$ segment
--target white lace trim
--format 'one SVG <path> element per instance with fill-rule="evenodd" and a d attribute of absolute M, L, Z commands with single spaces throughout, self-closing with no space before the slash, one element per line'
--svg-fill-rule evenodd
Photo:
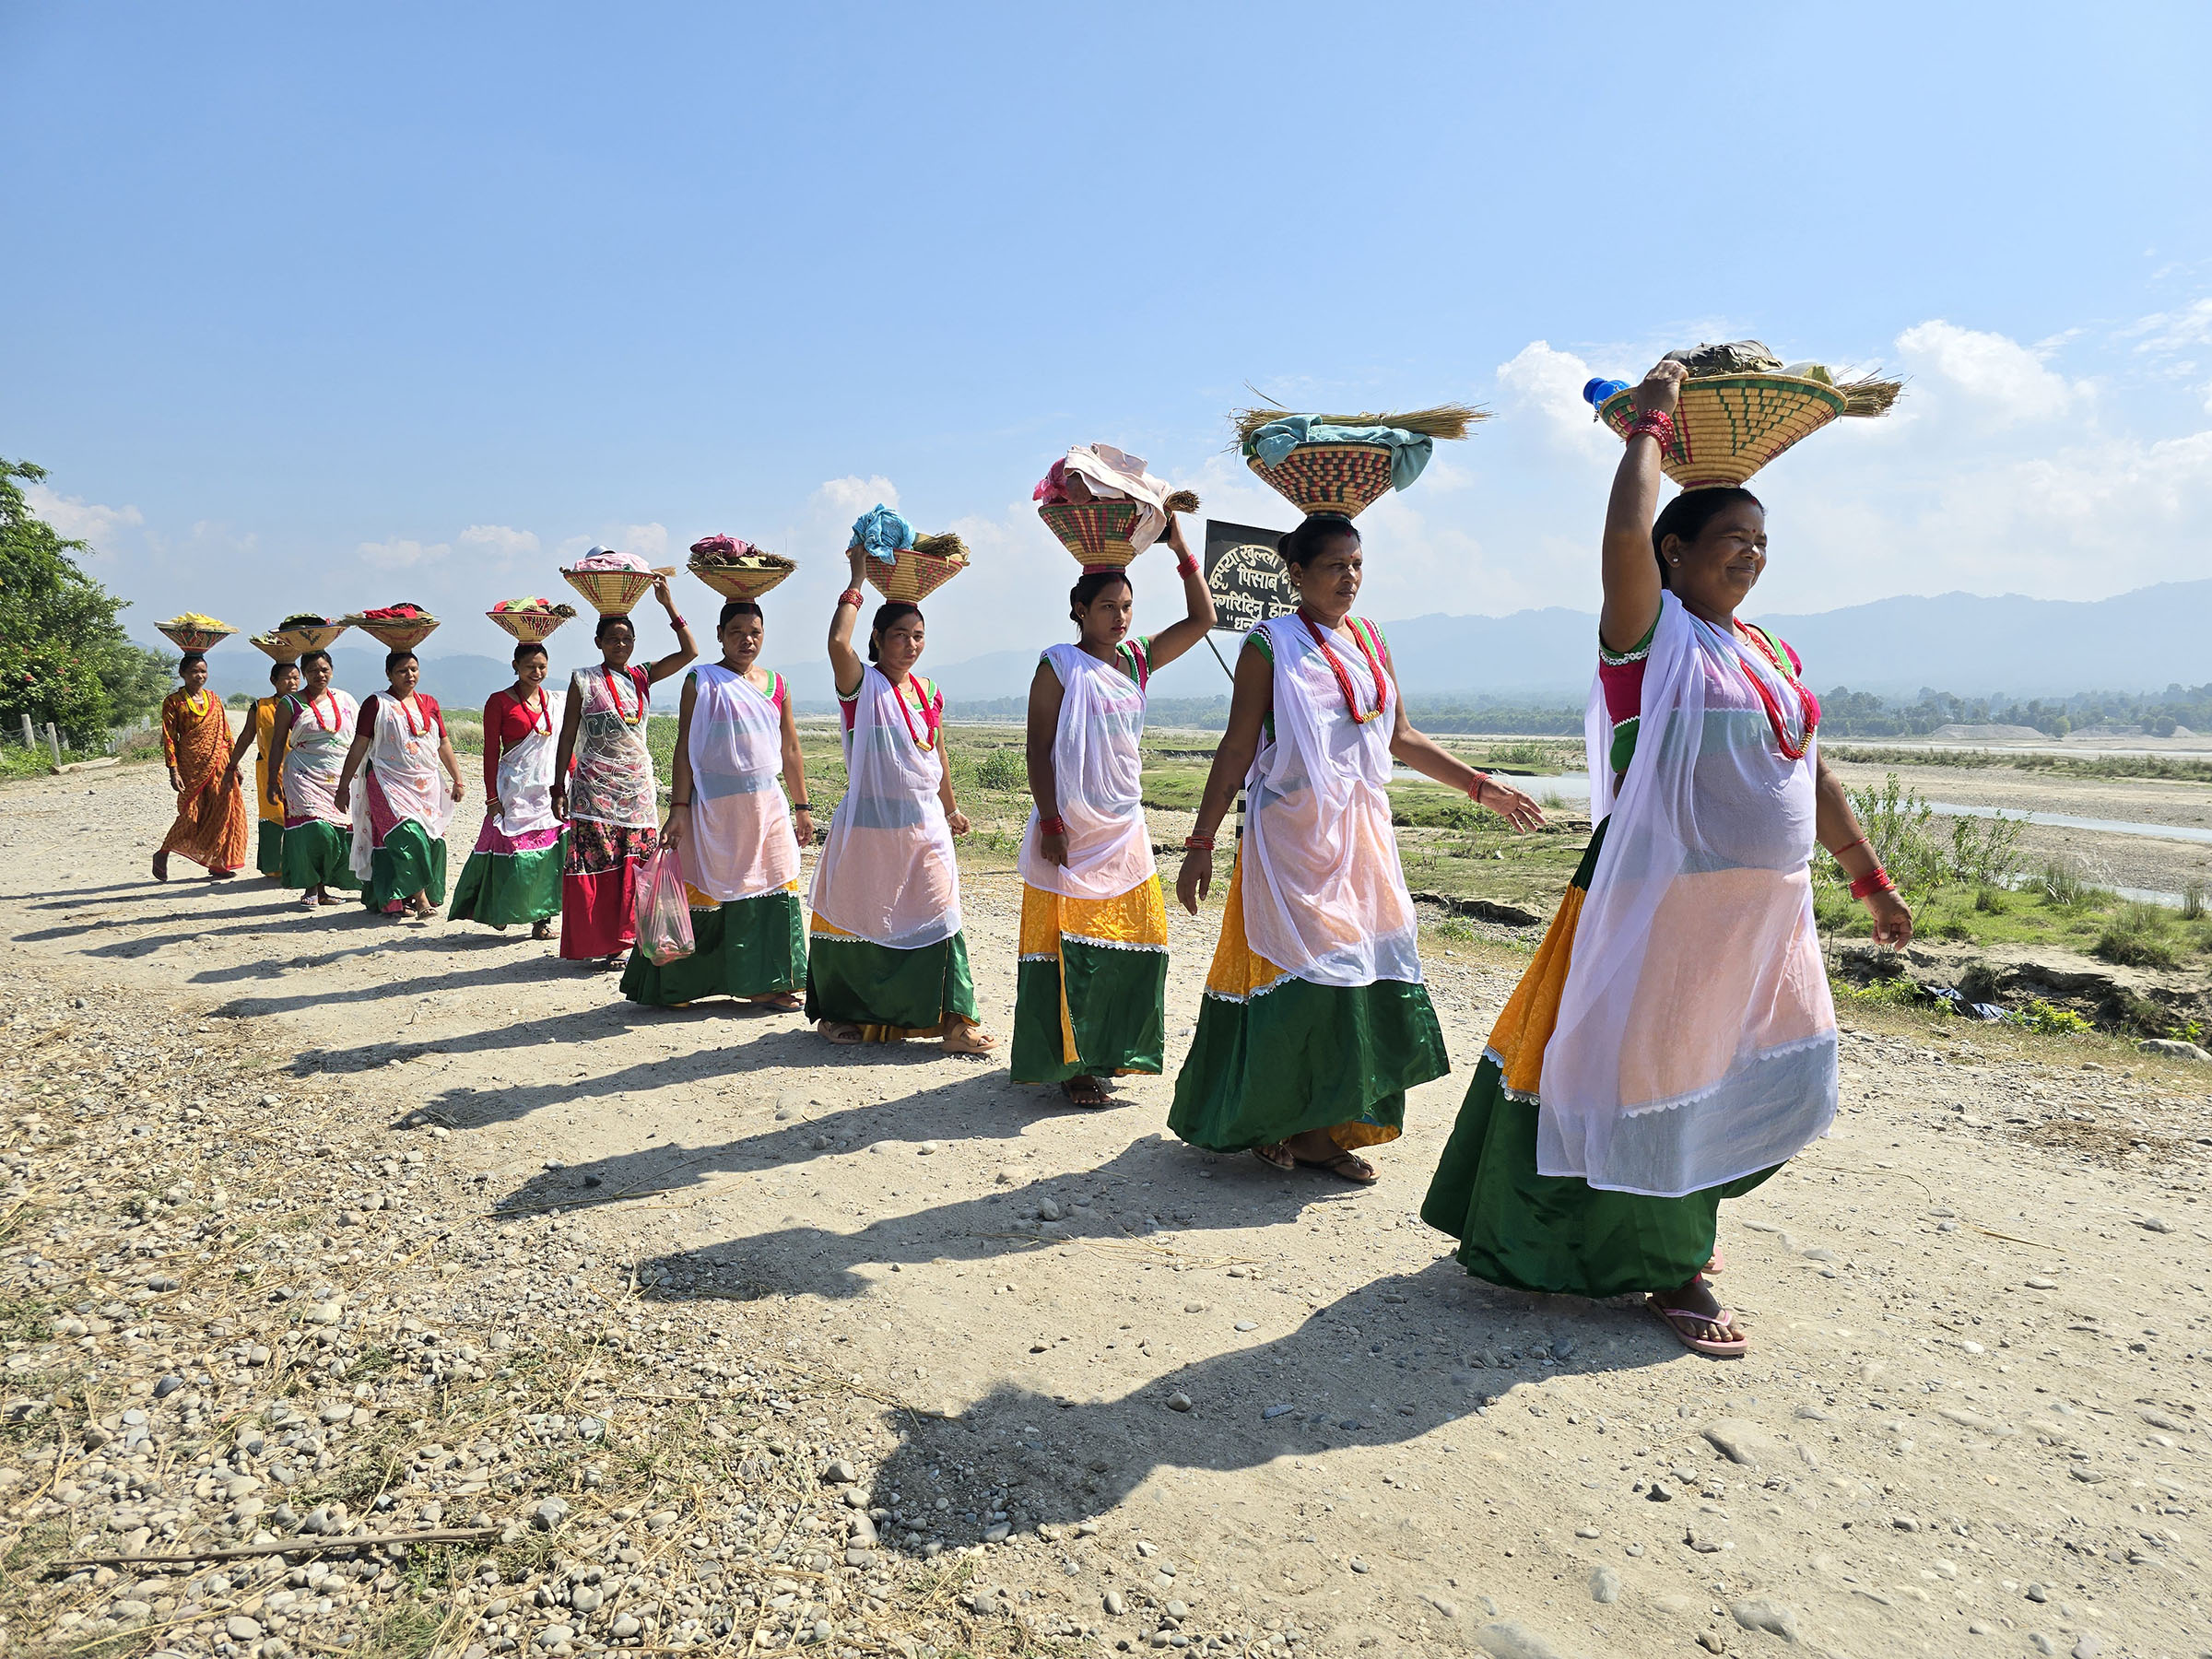
<path fill-rule="evenodd" d="M 1218 991 L 1208 988 L 1203 993 L 1206 997 L 1234 1004 L 1244 1004 L 1262 996 L 1280 986 L 1294 980 L 1298 976 L 1283 973 L 1267 984 L 1257 988 L 1247 994 L 1240 994 Z"/>
<path fill-rule="evenodd" d="M 1500 1070 L 1501 1091 L 1505 1098 L 1517 1102 L 1529 1103 L 1541 1103 L 1537 1091 L 1518 1090 L 1503 1083 L 1505 1065 L 1502 1055 L 1493 1047 L 1486 1047 L 1480 1058 L 1495 1063 Z"/>
<path fill-rule="evenodd" d="M 1637 1117 L 1659 1112 L 1676 1110 L 1712 1097 L 1736 1083 L 1744 1074 L 1758 1064 L 1823 1046 L 1838 1046 L 1838 1031 L 1832 1028 L 1794 1041 L 1758 1051 L 1739 1065 L 1734 1065 L 1712 1084 L 1672 1099 L 1647 1102 L 1621 1109 L 1625 1117 Z"/>
<path fill-rule="evenodd" d="M 1165 954 L 1168 947 L 1163 944 L 1151 944 L 1139 942 L 1113 940 L 1064 932 L 1061 936 L 1064 943 L 1077 943 L 1102 948 Z"/>

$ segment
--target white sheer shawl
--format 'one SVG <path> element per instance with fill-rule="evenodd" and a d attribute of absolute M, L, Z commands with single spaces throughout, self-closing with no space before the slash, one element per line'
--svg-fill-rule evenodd
<path fill-rule="evenodd" d="M 1117 662 L 1103 662 L 1074 644 L 1061 643 L 1041 653 L 1062 681 L 1064 693 L 1053 745 L 1053 776 L 1061 818 L 1066 824 L 1067 865 L 1051 865 L 1040 852 L 1041 818 L 1032 806 L 1019 852 L 1019 872 L 1026 884 L 1067 897 L 1093 901 L 1118 897 L 1152 877 L 1155 865 L 1141 798 L 1139 742 L 1145 720 L 1146 694 Z"/>
<path fill-rule="evenodd" d="M 924 750 L 913 735 L 926 732 L 923 716 L 902 694 L 875 666 L 868 666 L 855 700 L 854 724 L 844 738 L 849 784 L 835 811 L 813 881 L 812 911 L 834 928 L 892 949 L 915 949 L 941 942 L 961 930 L 962 923 L 954 843 L 937 790 L 944 774 L 941 743 Z"/>

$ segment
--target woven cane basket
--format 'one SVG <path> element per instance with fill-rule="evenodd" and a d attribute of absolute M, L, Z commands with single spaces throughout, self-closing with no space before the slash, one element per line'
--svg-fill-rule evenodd
<path fill-rule="evenodd" d="M 652 571 L 619 570 L 561 570 L 560 575 L 591 603 L 601 616 L 627 616 L 654 582 L 655 577 Z"/>
<path fill-rule="evenodd" d="M 300 653 L 289 647 L 287 637 L 279 633 L 270 632 L 249 637 L 248 642 L 276 662 L 293 662 Z"/>
<path fill-rule="evenodd" d="M 558 610 L 493 610 L 485 613 L 488 618 L 521 642 L 529 643 L 541 642 L 571 618 Z"/>
<path fill-rule="evenodd" d="M 1141 512 L 1139 504 L 1130 501 L 1046 504 L 1039 509 L 1040 517 L 1087 572 L 1123 570 L 1137 556 L 1130 538 Z"/>
<path fill-rule="evenodd" d="M 864 561 L 865 580 L 888 600 L 916 604 L 966 569 L 970 561 L 965 552 L 950 557 L 920 554 L 909 547 L 899 552 L 895 563 L 888 567 L 871 556 Z"/>
<path fill-rule="evenodd" d="M 231 635 L 234 629 L 159 625 L 159 631 L 184 652 L 206 652 Z"/>
<path fill-rule="evenodd" d="M 1683 382 L 1674 417 L 1675 441 L 1664 448 L 1660 463 L 1665 475 L 1684 489 L 1741 485 L 1788 448 L 1844 413 L 1845 393 L 1820 382 L 1777 374 L 1745 374 Z M 1634 418 L 1631 391 L 1624 390 L 1606 400 L 1598 414 L 1607 426 L 1624 439 Z"/>
<path fill-rule="evenodd" d="M 359 628 L 391 650 L 411 649 L 418 645 L 441 625 L 438 619 L 426 618 L 408 619 L 378 619 L 355 617 L 347 618 L 348 624 Z"/>
<path fill-rule="evenodd" d="M 1249 469 L 1307 514 L 1328 512 L 1353 517 L 1390 491 L 1393 482 L 1392 452 L 1385 446 L 1345 443 L 1311 443 L 1296 446 L 1278 466 L 1269 467 L 1255 455 L 1248 458 Z"/>
<path fill-rule="evenodd" d="M 292 660 L 307 651 L 326 651 L 343 633 L 349 623 L 341 620 L 319 626 L 271 630 L 267 637 L 280 645 L 288 647 L 285 660 Z"/>
<path fill-rule="evenodd" d="M 695 557 L 687 567 L 694 576 L 726 599 L 757 600 L 790 576 L 796 569 L 795 560 L 765 552 L 741 556 L 737 563 L 708 564 Z"/>

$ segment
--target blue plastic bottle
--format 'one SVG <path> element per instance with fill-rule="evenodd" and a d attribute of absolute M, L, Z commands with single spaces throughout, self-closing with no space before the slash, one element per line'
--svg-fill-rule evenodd
<path fill-rule="evenodd" d="M 1600 408 L 1608 399 L 1628 388 L 1629 383 L 1624 381 L 1602 378 L 1593 378 L 1585 382 L 1582 394 L 1595 409 Z"/>

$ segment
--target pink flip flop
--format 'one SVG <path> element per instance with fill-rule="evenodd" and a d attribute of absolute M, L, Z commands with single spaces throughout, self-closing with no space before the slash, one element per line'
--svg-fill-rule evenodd
<path fill-rule="evenodd" d="M 1696 1311 L 1667 1308 L 1655 1295 L 1647 1299 L 1647 1304 L 1683 1346 L 1694 1352 L 1712 1358 L 1727 1359 L 1741 1358 L 1747 1350 L 1747 1338 L 1735 1324 L 1733 1310 L 1723 1307 L 1711 1316 Z M 1730 1339 L 1716 1340 L 1693 1334 L 1696 1326 L 1713 1325 L 1739 1333 Z"/>

